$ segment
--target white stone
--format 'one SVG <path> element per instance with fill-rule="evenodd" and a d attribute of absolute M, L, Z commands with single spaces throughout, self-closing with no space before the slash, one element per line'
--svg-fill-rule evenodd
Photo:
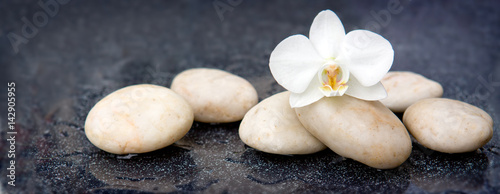
<path fill-rule="evenodd" d="M 327 147 L 308 132 L 302 125 L 298 119 L 294 110 L 290 107 L 289 100 L 290 92 L 283 92 L 274 95 L 262 101 L 247 112 L 240 125 L 239 131 L 239 135 L 242 141 L 249 146 L 262 151 L 275 154 L 311 154 L 322 150 Z"/>
<path fill-rule="evenodd" d="M 406 161 L 410 154 L 412 149 L 411 139 L 404 125 L 394 113 L 378 101 L 365 101 L 345 95 L 343 96 L 324 98 L 310 105 L 296 109 L 297 116 L 306 129 L 314 136 L 339 155 L 350 158 L 375 168 L 384 169 L 394 168 Z"/>
<path fill-rule="evenodd" d="M 185 98 L 189 103 L 193 109 L 196 121 L 211 123 L 220 123 L 233 122 L 241 120 L 247 111 L 255 105 L 258 101 L 258 96 L 256 90 L 247 80 L 235 75 L 221 70 L 202 68 L 197 68 L 184 71 L 177 75 L 172 82 L 171 89 Z"/>
<path fill-rule="evenodd" d="M 432 80 L 428 79 L 421 75 L 411 72 L 402 72 L 395 71 L 391 72 L 388 72 L 381 82 L 384 86 L 388 94 L 387 98 L 380 100 L 383 104 L 393 111 L 396 112 L 404 112 L 409 106 L 418 101 L 427 98 L 437 98 L 442 96 L 443 92 L 443 88 L 439 83 Z"/>
<path fill-rule="evenodd" d="M 110 94 L 98 102 L 90 111 L 86 119 L 85 126 L 85 133 L 90 142 L 102 150 L 115 154 L 142 153 L 153 151 L 167 146 L 182 138 L 189 130 L 193 122 L 193 111 L 187 102 L 180 96 L 166 87 L 146 84 L 130 86 L 120 89 Z"/>
<path fill-rule="evenodd" d="M 422 100 L 410 106 L 405 112 L 402 120 L 410 132 L 420 144 L 430 149 L 446 153 L 460 153 L 473 151 L 483 146 L 492 138 L 493 132 L 493 120 L 489 114 L 475 106 L 460 101 L 441 98 L 432 98 Z"/>

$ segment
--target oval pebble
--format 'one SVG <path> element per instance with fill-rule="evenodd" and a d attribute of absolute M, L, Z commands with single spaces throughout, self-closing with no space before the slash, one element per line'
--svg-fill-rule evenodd
<path fill-rule="evenodd" d="M 418 101 L 423 99 L 430 98 L 437 98 L 442 96 L 443 92 L 443 88 L 439 83 L 424 77 L 424 76 L 411 72 L 397 71 L 393 71 L 387 73 L 381 81 L 385 88 L 387 92 L 387 98 L 380 100 L 382 103 L 394 112 L 404 112 L 409 106 Z"/>
<path fill-rule="evenodd" d="M 442 98 L 431 98 L 422 100 L 410 106 L 405 112 L 403 116 L 403 121 L 410 132 L 420 144 L 430 149 L 446 153 L 460 153 L 473 151 L 483 146 L 492 138 L 493 132 L 493 120 L 489 114 L 475 106 L 460 101 Z"/>
<path fill-rule="evenodd" d="M 184 71 L 177 75 L 172 82 L 171 89 L 185 98 L 193 108 L 195 121 L 210 123 L 222 123 L 233 122 L 241 120 L 247 111 L 255 105 L 258 101 L 258 96 L 256 90 L 247 80 L 235 75 L 221 70 L 204 68 L 197 68 Z"/>
<path fill-rule="evenodd" d="M 296 111 L 299 119 L 307 130 L 332 150 L 342 156 L 353 159 L 372 167 L 380 169 L 387 169 L 394 168 L 406 161 L 410 154 L 412 149 L 411 139 L 404 125 L 394 113 L 378 101 L 365 101 L 344 95 L 335 97 L 326 97 L 308 106 L 297 108 Z"/>
<path fill-rule="evenodd" d="M 244 143 L 254 148 L 268 153 L 279 154 L 311 154 L 322 150 L 327 147 L 308 132 L 299 121 L 294 110 L 290 107 L 289 100 L 290 92 L 283 92 L 274 95 L 262 101 L 247 112 L 240 125 L 239 132 L 239 136 Z"/>
<path fill-rule="evenodd" d="M 116 154 L 139 153 L 143 153 L 153 151 L 167 146 L 182 138 L 189 130 L 193 122 L 193 112 L 190 106 L 182 97 L 165 87 L 147 84 L 142 84 L 125 87 L 114 92 L 105 97 L 96 104 L 90 111 L 86 119 L 85 126 L 85 134 L 92 144 L 105 151 Z"/>

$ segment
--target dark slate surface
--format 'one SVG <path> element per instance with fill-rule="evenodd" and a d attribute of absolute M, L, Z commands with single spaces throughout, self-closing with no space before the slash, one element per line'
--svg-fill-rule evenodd
<path fill-rule="evenodd" d="M 186 1 L 104 1 L 72 1 L 59 7 L 58 12 L 44 20 L 43 10 L 36 1 L 0 1 L 0 87 L 1 137 L 0 173 L 1 189 L 6 192 L 56 193 L 100 193 L 124 191 L 137 192 L 276 193 L 328 192 L 441 193 L 500 193 L 500 134 L 498 125 L 500 117 L 500 3 L 496 1 L 401 1 L 403 10 L 379 21 L 372 13 L 381 13 L 388 10 L 389 1 L 250 1 L 246 0 Z M 255 86 L 261 99 L 283 90 L 273 79 L 268 69 L 269 54 L 280 41 L 290 35 L 299 33 L 307 35 L 311 22 L 318 12 L 329 8 L 337 13 L 348 31 L 358 28 L 368 28 L 378 32 L 392 42 L 395 52 L 395 60 L 392 70 L 407 70 L 417 72 L 441 83 L 444 88 L 444 97 L 461 100 L 482 108 L 492 116 L 495 122 L 493 139 L 477 152 L 461 154 L 443 154 L 424 148 L 414 141 L 412 155 L 402 166 L 391 170 L 376 170 L 349 159 L 345 159 L 328 150 L 305 156 L 282 156 L 263 153 L 243 145 L 237 134 L 239 123 L 221 124 L 209 124 L 195 123 L 186 137 L 174 145 L 154 152 L 128 158 L 103 152 L 91 144 L 84 135 L 83 124 L 87 113 L 97 101 L 114 90 L 131 84 L 148 83 L 169 86 L 174 76 L 185 69 L 196 67 L 211 67 L 225 70 L 246 78 Z M 16 81 L 16 187 L 7 185 L 8 147 L 6 130 L 7 84 L 11 81 Z M 24 20 L 33 22 L 33 15 L 38 16 L 38 31 L 25 31 L 28 36 L 16 52 L 7 37 L 12 33 L 22 36 Z M 231 6 L 219 18 L 214 2 Z"/>

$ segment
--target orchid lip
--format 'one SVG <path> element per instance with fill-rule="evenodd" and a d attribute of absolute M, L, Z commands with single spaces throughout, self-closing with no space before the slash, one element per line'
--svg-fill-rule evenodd
<path fill-rule="evenodd" d="M 332 60 L 328 60 L 322 67 L 318 73 L 318 77 L 321 84 L 320 90 L 324 95 L 328 97 L 335 96 L 342 96 L 346 91 L 348 87 L 347 83 L 349 79 L 349 71 L 341 65 L 336 63 Z"/>

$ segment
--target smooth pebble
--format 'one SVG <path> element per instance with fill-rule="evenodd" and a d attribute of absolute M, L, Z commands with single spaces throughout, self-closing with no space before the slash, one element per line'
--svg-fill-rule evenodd
<path fill-rule="evenodd" d="M 105 97 L 96 104 L 90 111 L 86 119 L 85 126 L 85 134 L 92 144 L 105 151 L 116 154 L 139 153 L 143 153 L 153 151 L 167 146 L 182 138 L 189 130 L 193 122 L 193 111 L 187 102 L 179 95 L 165 87 L 147 84 L 142 84 L 125 87 L 114 92 Z"/>
<path fill-rule="evenodd" d="M 443 93 L 443 88 L 439 83 L 424 77 L 424 76 L 411 72 L 403 72 L 394 71 L 392 72 L 388 72 L 385 76 L 381 81 L 385 88 L 388 94 L 387 98 L 380 100 L 383 104 L 393 111 L 396 112 L 404 112 L 409 106 L 418 101 L 427 98 L 434 98 L 441 97 Z"/>
<path fill-rule="evenodd" d="M 477 107 L 460 101 L 442 98 L 431 98 L 422 100 L 410 106 L 405 112 L 402 120 L 410 132 L 420 144 L 430 149 L 446 153 L 460 153 L 473 151 L 483 146 L 492 138 L 493 132 L 493 120 L 489 114 Z"/>
<path fill-rule="evenodd" d="M 211 123 L 222 123 L 233 122 L 241 120 L 247 111 L 255 105 L 258 101 L 258 96 L 256 90 L 247 80 L 235 75 L 221 70 L 204 68 L 197 68 L 183 71 L 175 77 L 170 88 L 185 98 L 193 108 L 196 121 Z"/>
<path fill-rule="evenodd" d="M 356 160 L 369 166 L 380 169 L 388 169 L 397 167 L 407 160 L 412 150 L 412 146 L 410 137 L 404 125 L 394 113 L 378 101 L 365 101 L 345 95 L 334 97 L 326 97 L 308 106 L 297 108 L 296 112 L 300 121 L 308 131 L 339 155 Z"/>
<path fill-rule="evenodd" d="M 239 132 L 239 136 L 244 143 L 254 148 L 268 153 L 279 154 L 311 154 L 322 150 L 327 147 L 308 132 L 299 121 L 294 110 L 290 107 L 289 100 L 290 92 L 283 92 L 274 95 L 262 101 L 247 112 L 240 125 Z"/>

